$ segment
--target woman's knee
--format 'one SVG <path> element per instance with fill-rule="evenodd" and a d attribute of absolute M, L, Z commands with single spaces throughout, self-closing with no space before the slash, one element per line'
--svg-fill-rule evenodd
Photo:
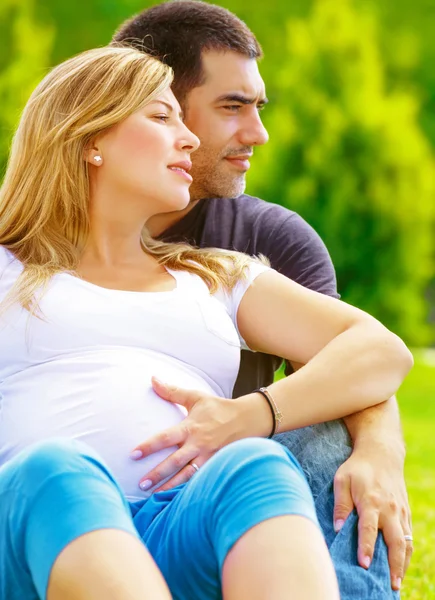
<path fill-rule="evenodd" d="M 219 451 L 201 470 L 201 484 L 224 494 L 237 490 L 245 496 L 245 492 L 254 493 L 254 488 L 271 490 L 279 487 L 288 491 L 296 489 L 311 501 L 311 493 L 301 467 L 293 455 L 281 445 L 271 440 L 260 438 L 247 438 L 230 444 Z"/>
<path fill-rule="evenodd" d="M 15 464 L 15 476 L 20 478 L 30 486 L 32 481 L 44 482 L 54 476 L 64 474 L 69 471 L 79 471 L 88 470 L 91 463 L 97 466 L 98 462 L 98 457 L 86 444 L 73 440 L 57 438 L 38 442 L 27 448 L 18 455 L 12 460 Z"/>
<path fill-rule="evenodd" d="M 216 460 L 228 463 L 234 467 L 238 465 L 243 467 L 249 464 L 262 463 L 266 468 L 275 463 L 282 464 L 289 468 L 299 472 L 301 475 L 303 473 L 298 462 L 292 453 L 280 444 L 270 439 L 258 438 L 246 438 L 232 443 L 220 450 L 216 456 Z"/>

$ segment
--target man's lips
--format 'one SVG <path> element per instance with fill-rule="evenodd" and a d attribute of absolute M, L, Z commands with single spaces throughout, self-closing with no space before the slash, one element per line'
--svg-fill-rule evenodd
<path fill-rule="evenodd" d="M 245 172 L 250 168 L 250 164 L 249 159 L 252 155 L 245 155 L 241 156 L 229 156 L 225 157 L 228 162 L 238 169 Z"/>

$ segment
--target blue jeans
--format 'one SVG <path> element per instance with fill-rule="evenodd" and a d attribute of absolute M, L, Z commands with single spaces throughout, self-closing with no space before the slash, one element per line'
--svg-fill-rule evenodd
<path fill-rule="evenodd" d="M 333 479 L 338 468 L 350 456 L 352 449 L 349 435 L 342 419 L 276 435 L 274 439 L 289 449 L 298 460 L 308 480 L 314 499 L 318 518 L 331 554 L 339 584 L 341 600 L 397 600 L 400 596 L 399 592 L 394 592 L 391 588 L 387 549 L 381 532 L 379 533 L 371 566 L 367 571 L 357 564 L 358 518 L 355 510 L 349 517 L 340 532 L 336 534 L 333 527 L 333 514 L 334 502 Z"/>
<path fill-rule="evenodd" d="M 66 545 L 81 535 L 101 528 L 117 528 L 142 539 L 166 579 L 174 600 L 221 600 L 221 572 L 226 555 L 238 539 L 253 526 L 270 518 L 291 514 L 302 515 L 318 525 L 311 493 L 297 461 L 284 447 L 272 441 L 256 438 L 242 440 L 226 446 L 212 457 L 188 483 L 129 505 L 108 469 L 91 448 L 84 444 L 61 439 L 42 442 L 25 450 L 0 468 L 0 600 L 36 600 L 45 598 L 51 568 L 59 554 Z"/>

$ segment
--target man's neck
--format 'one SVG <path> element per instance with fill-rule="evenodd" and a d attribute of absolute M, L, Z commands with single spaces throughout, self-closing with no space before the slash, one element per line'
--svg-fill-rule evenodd
<path fill-rule="evenodd" d="M 174 225 L 178 222 L 196 206 L 199 200 L 195 200 L 190 202 L 188 206 L 184 210 L 160 214 L 154 216 L 149 219 L 146 224 L 146 227 L 151 236 L 155 238 Z"/>

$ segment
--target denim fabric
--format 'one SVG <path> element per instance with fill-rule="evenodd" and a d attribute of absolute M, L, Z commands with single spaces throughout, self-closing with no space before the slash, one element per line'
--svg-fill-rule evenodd
<path fill-rule="evenodd" d="M 292 452 L 299 462 L 309 483 L 314 499 L 318 518 L 331 554 L 337 575 L 342 600 L 398 600 L 400 596 L 399 592 L 395 592 L 391 589 L 387 550 L 382 534 L 378 534 L 373 561 L 368 571 L 357 564 L 358 518 L 354 510 L 340 532 L 336 534 L 333 527 L 333 516 L 334 502 L 333 479 L 338 468 L 352 453 L 351 440 L 342 419 L 276 435 L 274 439 L 282 444 Z"/>

